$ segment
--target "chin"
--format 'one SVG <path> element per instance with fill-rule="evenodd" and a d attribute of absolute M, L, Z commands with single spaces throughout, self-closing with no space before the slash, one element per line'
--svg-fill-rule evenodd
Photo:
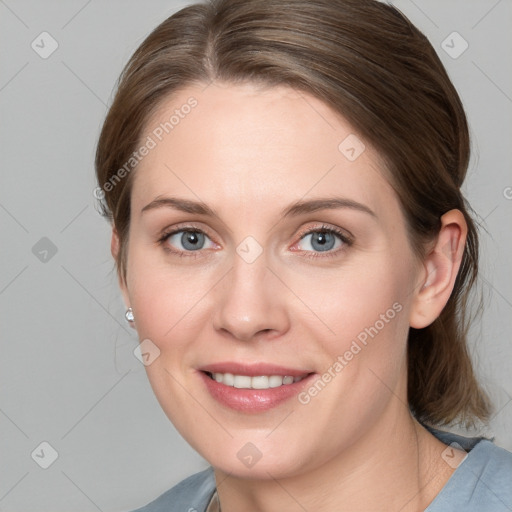
<path fill-rule="evenodd" d="M 205 443 L 205 436 L 197 440 L 186 438 L 190 445 L 217 470 L 236 478 L 248 479 L 267 480 L 275 478 L 285 478 L 295 476 L 304 470 L 304 462 L 307 461 L 308 466 L 312 465 L 314 449 L 311 448 L 309 456 L 303 442 L 305 435 L 299 436 L 300 443 L 294 443 L 290 435 L 283 436 L 291 440 L 288 444 L 282 438 L 266 439 L 268 432 L 260 432 L 254 435 L 243 433 L 227 440 L 212 439 Z"/>

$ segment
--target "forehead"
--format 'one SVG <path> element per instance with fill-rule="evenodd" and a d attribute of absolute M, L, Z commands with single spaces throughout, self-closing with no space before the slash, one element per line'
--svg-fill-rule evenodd
<path fill-rule="evenodd" d="M 395 194 L 383 175 L 379 155 L 357 134 L 346 120 L 315 97 L 286 87 L 262 87 L 252 84 L 237 85 L 214 82 L 208 86 L 200 85 L 187 87 L 165 100 L 148 122 L 141 142 L 150 141 L 151 148 L 136 167 L 131 201 L 136 209 L 158 196 L 177 195 L 210 203 L 218 211 L 231 207 L 237 209 L 251 207 L 256 203 L 268 210 L 282 210 L 282 206 L 305 197 L 344 196 L 370 205 L 377 214 L 388 211 L 390 202 L 398 203 Z"/>

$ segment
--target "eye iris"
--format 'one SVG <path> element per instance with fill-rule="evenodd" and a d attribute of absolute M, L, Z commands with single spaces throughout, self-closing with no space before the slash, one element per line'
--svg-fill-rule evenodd
<path fill-rule="evenodd" d="M 315 232 L 317 233 L 312 233 L 312 237 L 311 244 L 314 249 L 320 251 L 325 251 L 329 250 L 333 248 L 335 243 L 335 238 L 332 233 L 324 232 Z"/>
<path fill-rule="evenodd" d="M 197 232 L 184 232 L 181 237 L 181 242 L 184 248 L 188 250 L 196 250 L 201 248 L 204 244 L 204 234 Z"/>

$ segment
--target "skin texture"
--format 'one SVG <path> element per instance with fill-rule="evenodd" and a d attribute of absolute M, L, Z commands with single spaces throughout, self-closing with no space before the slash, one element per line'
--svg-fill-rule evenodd
<path fill-rule="evenodd" d="M 193 95 L 198 105 L 173 128 L 136 167 L 131 202 L 132 213 L 127 254 L 127 280 L 119 280 L 127 307 L 133 308 L 139 340 L 150 339 L 161 353 L 145 370 L 162 408 L 186 440 L 215 467 L 222 512 L 241 510 L 416 510 L 426 508 L 453 472 L 440 456 L 445 447 L 413 419 L 406 404 L 406 343 L 409 326 L 419 328 L 429 325 L 440 313 L 449 298 L 460 263 L 467 230 L 462 214 L 455 209 L 443 215 L 441 231 L 422 262 L 416 260 L 407 239 L 406 224 L 396 195 L 384 176 L 378 154 L 369 146 L 352 162 L 337 147 L 353 130 L 347 122 L 314 97 L 284 87 L 262 88 L 252 84 L 236 85 L 216 82 L 191 86 L 168 99 L 149 121 L 143 140 Z M 272 363 L 322 375 L 366 328 L 374 325 L 395 303 L 401 309 L 308 404 L 301 404 L 295 397 L 270 410 L 255 414 L 231 410 L 210 397 L 197 370 L 204 365 L 224 361 Z M 366 205 L 375 215 L 349 208 L 325 209 L 286 218 L 280 212 L 299 200 L 341 197 Z M 219 217 L 181 212 L 167 206 L 140 211 L 153 200 L 171 196 L 206 203 Z M 354 241 L 348 245 L 339 240 L 330 252 L 315 251 L 307 231 L 324 227 L 340 229 Z M 204 249 L 187 252 L 180 242 L 181 234 L 158 242 L 165 230 L 190 226 L 207 234 Z M 242 259 L 236 248 L 250 235 L 264 251 L 251 264 Z M 247 468 L 236 454 L 249 442 L 261 453 L 260 461 Z M 120 244 L 114 227 L 111 252 L 116 256 Z"/>

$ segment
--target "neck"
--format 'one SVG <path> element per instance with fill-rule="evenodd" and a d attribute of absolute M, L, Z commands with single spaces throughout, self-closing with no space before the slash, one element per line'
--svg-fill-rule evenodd
<path fill-rule="evenodd" d="M 447 447 L 415 421 L 403 405 L 399 403 L 386 415 L 390 418 L 373 427 L 354 445 L 313 470 L 287 478 L 258 480 L 241 479 L 215 470 L 218 491 L 222 512 L 235 512 L 241 510 L 251 510 L 255 512 L 268 512 L 278 510 L 296 511 L 313 510 L 321 511 L 334 510 L 344 511 L 363 510 L 398 510 L 405 512 L 424 510 L 440 491 L 454 470 L 443 461 L 441 453 Z"/>

